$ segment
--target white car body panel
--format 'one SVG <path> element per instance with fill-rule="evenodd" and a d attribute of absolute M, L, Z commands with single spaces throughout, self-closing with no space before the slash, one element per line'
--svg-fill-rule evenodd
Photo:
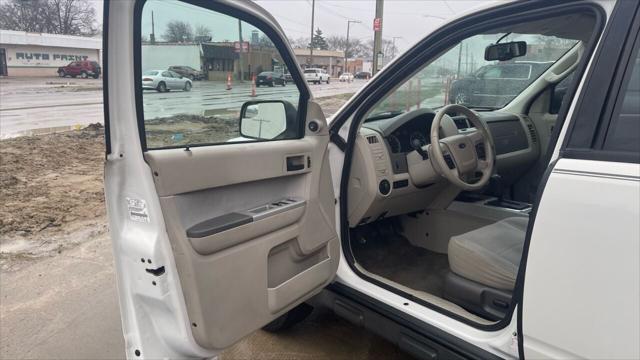
<path fill-rule="evenodd" d="M 180 90 L 184 89 L 185 85 L 188 83 L 192 84 L 191 80 L 183 77 L 183 78 L 166 77 L 162 75 L 162 73 L 169 70 L 148 70 L 151 71 L 156 71 L 159 73 L 156 75 L 142 75 L 142 85 L 143 89 L 150 90 L 156 90 L 161 82 L 165 82 L 167 89 L 174 90 Z M 144 81 L 144 79 L 151 79 L 151 81 Z"/>
<path fill-rule="evenodd" d="M 616 318 L 590 317 L 596 306 L 624 309 L 622 315 L 639 317 L 638 242 L 598 247 L 599 241 L 609 236 L 598 231 L 621 217 L 640 216 L 639 209 L 623 202 L 631 196 L 640 197 L 640 166 L 635 165 L 561 159 L 550 178 L 534 229 L 528 267 L 524 306 L 525 352 L 529 357 L 602 357 L 602 338 L 617 346 L 615 354 L 621 357 L 640 357 L 638 350 L 621 347 L 640 337 L 638 326 L 621 329 L 615 327 Z M 217 352 L 201 348 L 194 341 L 172 252 L 150 170 L 142 155 L 136 116 L 133 64 L 133 2 L 111 1 L 111 9 L 119 15 L 109 17 L 109 48 L 118 48 L 118 53 L 108 51 L 109 68 L 119 70 L 110 77 L 108 93 L 110 99 L 118 99 L 119 107 L 109 107 L 112 137 L 112 150 L 105 168 L 105 187 L 117 274 L 136 274 L 117 277 L 127 358 L 160 358 L 213 357 Z M 496 332 L 482 331 L 377 286 L 361 278 L 351 269 L 342 255 L 335 280 L 493 354 L 507 358 L 518 358 L 516 310 L 508 326 Z M 593 282 L 594 278 L 611 291 L 625 288 L 622 284 L 636 284 L 626 288 L 623 303 L 619 301 L 623 296 L 590 298 L 582 295 L 582 304 L 570 298 L 550 298 L 550 289 L 574 289 L 576 294 L 593 294 Z M 578 211 L 585 206 L 599 207 L 605 197 L 620 205 L 586 226 Z M 344 155 L 334 144 L 329 144 L 334 192 L 339 199 Z M 591 264 L 606 252 L 627 257 L 608 272 L 600 272 L 584 267 L 584 258 Z M 144 201 L 148 222 L 142 225 L 137 222 L 133 232 L 130 205 L 137 200 Z M 564 269 L 584 269 L 589 273 L 563 278 L 547 270 L 554 267 Z M 252 2 L 234 4 L 249 11 L 261 13 L 270 19 L 274 28 L 281 30 L 273 18 Z M 168 276 L 157 278 L 150 276 L 144 269 L 153 268 L 155 264 L 164 264 Z M 638 228 L 628 221 L 628 227 L 621 228 L 618 237 L 640 237 Z M 503 4 L 495 2 L 468 11 L 452 20 L 463 17 L 469 13 Z M 568 259 L 566 251 L 580 249 L 582 258 Z M 614 2 L 599 2 L 609 17 Z M 558 234 L 569 234 L 558 252 Z M 585 176 L 579 172 L 607 174 L 605 178 Z M 348 121 L 338 132 L 343 138 L 347 138 Z M 124 178 L 110 176 L 115 172 L 137 175 Z M 575 312 L 561 313 L 556 309 L 574 307 Z M 340 226 L 339 205 L 336 205 L 336 225 Z M 154 254 L 145 260 L 131 254 Z M 613 272 L 625 275 L 616 280 L 610 276 Z M 568 217 L 562 208 L 577 211 Z M 554 220 L 561 216 L 566 217 L 562 224 Z M 567 117 L 571 117 L 575 107 L 574 102 Z M 593 246 L 580 248 L 586 241 Z M 583 331 L 591 325 L 592 332 Z M 567 130 L 563 129 L 559 143 Z M 556 323 L 570 327 L 552 326 Z M 570 285 L 562 282 L 571 279 Z"/>
<path fill-rule="evenodd" d="M 329 81 L 330 75 L 323 70 L 324 69 L 314 68 L 309 68 L 304 70 L 303 77 L 304 75 L 306 81 L 309 82 L 325 82 Z M 313 73 L 307 72 L 309 70 L 317 70 Z"/>
<path fill-rule="evenodd" d="M 551 358 L 640 359 L 640 322 L 628 319 L 640 319 L 640 229 L 637 224 L 640 217 L 640 165 L 589 160 L 560 159 L 551 173 L 543 194 L 531 240 L 525 279 L 523 325 L 525 353 L 527 358 Z"/>
<path fill-rule="evenodd" d="M 108 28 L 108 49 L 118 49 L 106 53 L 109 69 L 116 69 L 109 74 L 108 92 L 109 103 L 119 105 L 108 107 L 111 137 L 111 151 L 105 164 L 105 195 L 116 271 L 117 285 L 127 358 L 135 359 L 186 358 L 212 358 L 222 349 L 213 351 L 202 348 L 194 340 L 177 269 L 150 169 L 143 156 L 137 123 L 134 85 L 139 79 L 134 76 L 133 36 L 134 32 L 134 1 L 110 1 L 110 12 Z M 251 2 L 238 3 L 230 1 L 232 5 L 263 16 L 270 20 L 272 27 L 281 30 L 271 15 Z M 129 201 L 144 204 L 147 222 L 132 220 Z M 156 277 L 146 272 L 146 268 L 155 268 L 155 264 L 162 264 L 165 268 L 165 276 Z M 144 260 L 135 254 L 154 254 Z M 118 176 L 114 174 L 127 174 L 127 176 Z"/>
<path fill-rule="evenodd" d="M 341 75 L 340 74 L 339 81 L 345 81 L 350 82 L 354 80 L 354 75 L 350 73 L 345 73 Z"/>

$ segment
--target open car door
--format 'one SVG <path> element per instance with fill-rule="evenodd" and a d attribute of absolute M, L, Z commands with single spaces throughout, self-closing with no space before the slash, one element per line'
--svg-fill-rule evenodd
<path fill-rule="evenodd" d="M 318 105 L 310 101 L 310 92 L 283 33 L 273 18 L 253 2 L 223 1 L 105 1 L 104 94 L 107 151 L 105 169 L 105 189 L 116 270 L 127 358 L 208 358 L 258 329 L 320 291 L 335 275 L 341 253 L 335 223 L 335 204 L 327 151 L 329 139 L 326 121 Z M 256 89 L 254 85 L 258 73 L 290 71 L 294 84 Z M 180 77 L 168 80 L 161 75 L 171 66 L 189 66 L 204 71 L 203 82 Z"/>

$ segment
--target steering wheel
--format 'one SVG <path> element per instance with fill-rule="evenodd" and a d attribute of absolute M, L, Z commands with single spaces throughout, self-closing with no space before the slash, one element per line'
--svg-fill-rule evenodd
<path fill-rule="evenodd" d="M 430 152 L 430 157 L 435 164 L 434 168 L 441 175 L 457 186 L 465 190 L 478 190 L 485 186 L 493 172 L 495 158 L 492 139 L 486 128 L 475 113 L 466 107 L 458 104 L 451 104 L 441 109 L 435 116 L 431 126 L 430 137 L 431 141 Z M 451 112 L 464 114 L 477 130 L 466 134 L 458 134 L 440 139 L 440 125 L 444 116 Z M 477 182 L 469 182 L 465 179 L 477 172 L 483 173 L 481 177 Z"/>

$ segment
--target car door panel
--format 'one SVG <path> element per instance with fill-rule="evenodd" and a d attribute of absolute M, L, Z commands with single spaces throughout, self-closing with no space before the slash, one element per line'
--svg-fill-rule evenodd
<path fill-rule="evenodd" d="M 329 135 L 325 118 L 318 105 L 308 100 L 309 92 L 291 49 L 275 20 L 252 2 L 221 1 L 202 4 L 211 10 L 251 20 L 270 36 L 296 80 L 301 102 L 295 108 L 306 112 L 299 119 L 305 132 L 298 138 L 252 142 L 238 137 L 219 144 L 145 149 L 145 127 L 143 93 L 136 80 L 142 72 L 136 34 L 144 3 L 107 1 L 105 15 L 108 30 L 105 57 L 105 86 L 109 151 L 105 165 L 105 189 L 117 274 L 120 301 L 128 358 L 170 358 L 210 357 L 268 323 L 318 292 L 334 278 L 338 264 L 340 250 L 335 221 L 335 202 L 328 157 Z M 317 124 L 310 131 L 302 120 Z M 194 5 L 181 2 L 177 8 Z M 237 18 L 232 29 L 237 30 Z"/>
<path fill-rule="evenodd" d="M 300 140 L 237 144 L 223 146 L 148 152 L 145 156 L 154 174 L 154 178 L 181 280 L 190 320 L 197 325 L 192 331 L 199 344 L 207 348 L 225 348 L 249 332 L 274 318 L 277 313 L 291 305 L 302 296 L 321 289 L 331 278 L 337 267 L 338 245 L 333 213 L 333 202 L 319 199 L 334 199 L 325 148 L 328 142 L 328 133 L 315 136 L 308 136 Z M 303 204 L 285 211 L 199 238 L 188 237 L 187 230 L 197 224 L 232 213 L 246 212 L 282 199 L 295 199 Z M 302 169 L 288 173 L 286 166 L 287 156 L 302 154 L 307 158 Z M 253 310 L 252 315 L 242 319 L 248 308 Z M 238 323 L 229 329 L 229 322 Z M 310 171 L 318 166 L 320 171 Z"/>

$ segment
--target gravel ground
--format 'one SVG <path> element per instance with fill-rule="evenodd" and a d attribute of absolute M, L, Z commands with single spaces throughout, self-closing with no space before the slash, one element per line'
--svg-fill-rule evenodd
<path fill-rule="evenodd" d="M 124 352 L 111 251 L 104 204 L 103 185 L 104 136 L 102 126 L 95 125 L 79 131 L 0 140 L 0 291 L 0 359 L 80 359 L 97 358 L 108 359 L 123 358 Z M 309 319 L 284 333 L 276 335 L 259 331 L 224 352 L 220 359 L 398 359 L 407 358 L 394 345 L 323 310 L 316 310 Z M 327 115 L 333 114 L 346 100 L 347 96 L 319 99 Z"/>

